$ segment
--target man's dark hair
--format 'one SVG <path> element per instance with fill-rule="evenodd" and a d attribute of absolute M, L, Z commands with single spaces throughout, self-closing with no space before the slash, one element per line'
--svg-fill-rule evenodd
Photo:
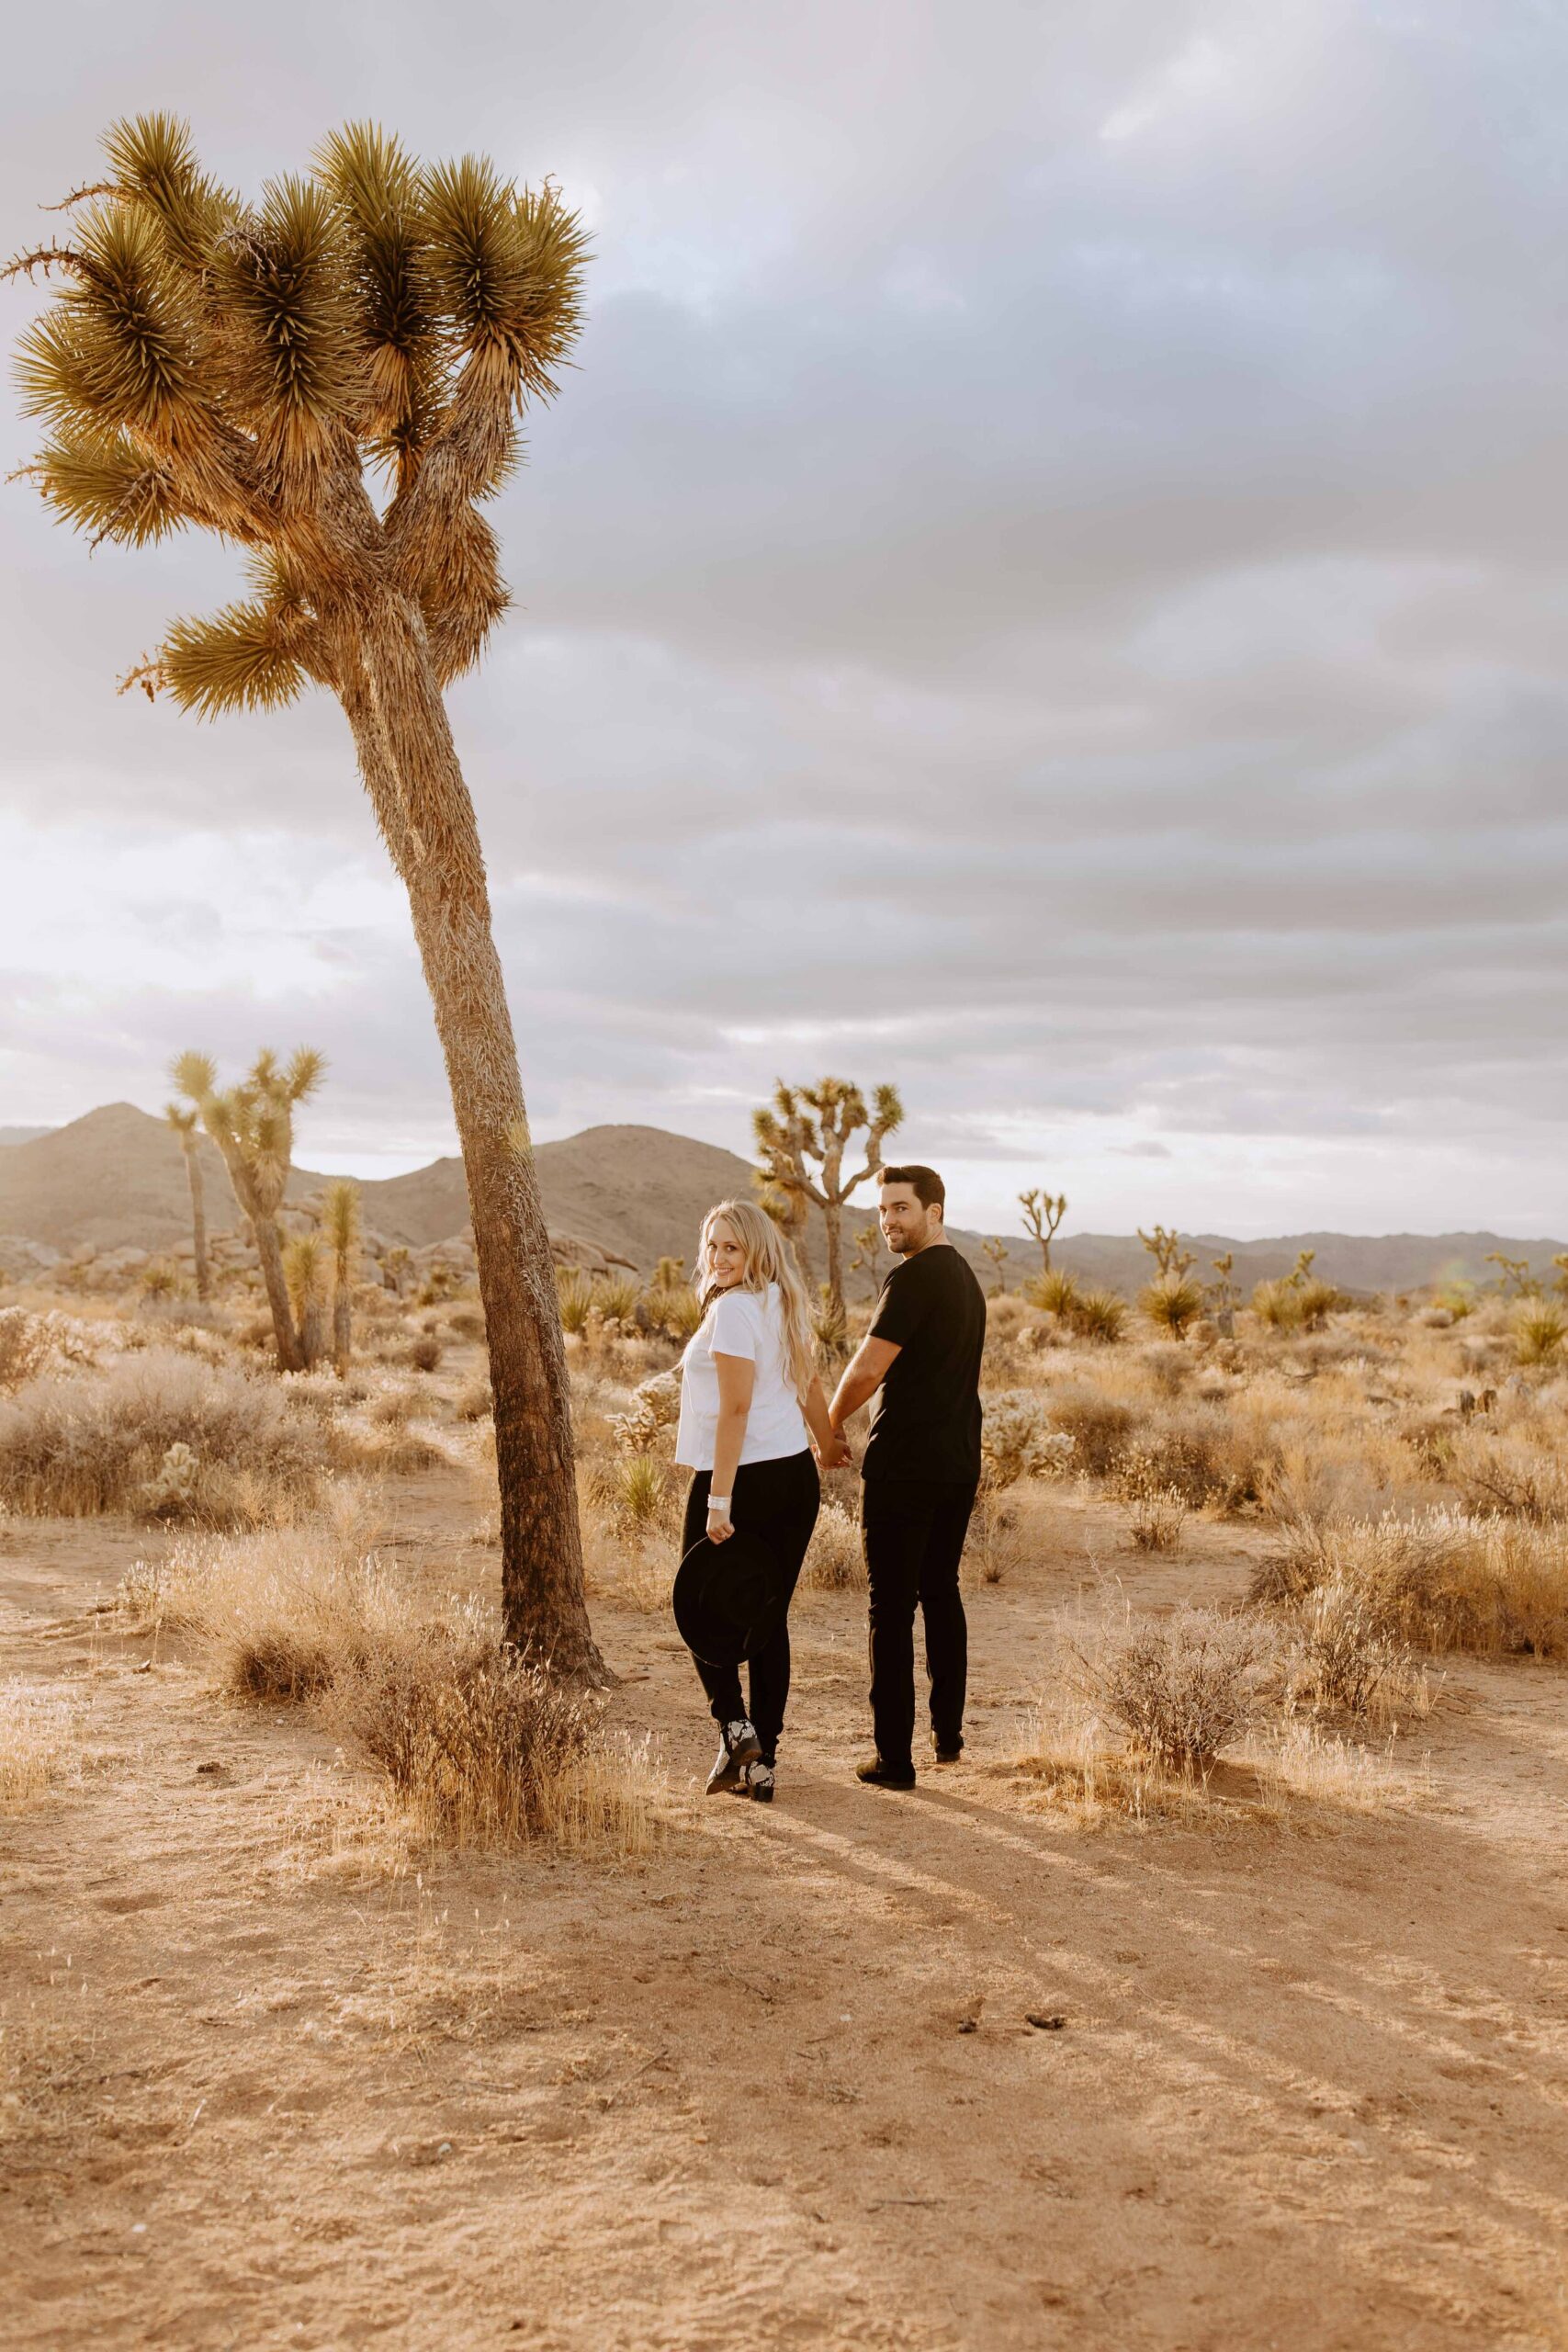
<path fill-rule="evenodd" d="M 911 1187 L 921 1205 L 927 1208 L 937 1206 L 945 1213 L 945 1186 L 940 1175 L 931 1168 L 922 1164 L 883 1166 L 878 1174 L 879 1184 L 902 1183 Z"/>

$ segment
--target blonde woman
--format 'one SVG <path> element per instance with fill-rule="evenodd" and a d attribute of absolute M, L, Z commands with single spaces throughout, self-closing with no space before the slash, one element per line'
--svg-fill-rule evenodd
<path fill-rule="evenodd" d="M 705 1318 L 684 1352 L 676 1461 L 694 1473 L 685 1511 L 682 1556 L 705 1535 L 717 1546 L 739 1531 L 764 1544 L 792 1596 L 820 1506 L 818 1459 L 832 1462 L 840 1455 L 817 1371 L 805 1289 L 781 1234 L 754 1203 L 730 1200 L 711 1208 L 701 1227 L 695 1279 Z M 787 1611 L 749 1659 L 750 1712 L 742 1700 L 739 1670 L 694 1659 L 721 1732 L 721 1750 L 705 1785 L 708 1795 L 730 1791 L 770 1803 L 790 1678 Z"/>

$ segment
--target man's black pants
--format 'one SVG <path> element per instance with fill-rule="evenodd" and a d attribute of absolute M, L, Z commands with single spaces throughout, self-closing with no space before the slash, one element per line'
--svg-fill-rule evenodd
<path fill-rule="evenodd" d="M 898 1477 L 865 1479 L 863 1493 L 863 1529 L 869 1589 L 870 1694 L 876 1749 L 884 1763 L 896 1769 L 911 1768 L 915 1713 L 913 1623 L 917 1603 L 922 1611 L 932 1732 L 939 1747 L 956 1748 L 961 1745 L 966 1688 L 967 1629 L 959 1583 L 960 1562 L 976 1490 L 975 1481 L 921 1481 Z"/>

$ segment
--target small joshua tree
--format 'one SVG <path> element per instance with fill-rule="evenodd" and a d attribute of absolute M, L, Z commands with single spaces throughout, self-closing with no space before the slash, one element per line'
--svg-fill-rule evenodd
<path fill-rule="evenodd" d="M 347 1179 L 338 1179 L 328 1188 L 323 1204 L 323 1229 L 333 1258 L 333 1350 L 335 1368 L 340 1377 L 346 1375 L 352 1353 L 352 1294 L 360 1234 L 360 1198 L 358 1186 Z"/>
<path fill-rule="evenodd" d="M 210 1295 L 210 1278 L 208 1256 L 203 1180 L 199 1160 L 198 1113 L 194 1106 L 171 1102 L 165 1106 L 164 1119 L 179 1141 L 185 1161 L 191 1201 L 196 1283 L 198 1299 L 206 1301 Z"/>
<path fill-rule="evenodd" d="M 246 1080 L 225 1092 L 218 1091 L 216 1067 L 209 1057 L 194 1051 L 179 1055 L 170 1071 L 175 1089 L 194 1105 L 224 1160 L 239 1207 L 251 1227 L 273 1321 L 278 1370 L 290 1371 L 303 1368 L 302 1344 L 291 1308 L 277 1219 L 291 1170 L 294 1109 L 318 1087 L 326 1064 L 320 1052 L 301 1046 L 285 1067 L 269 1049 L 259 1054 Z"/>
<path fill-rule="evenodd" d="M 1069 1205 L 1065 1192 L 1055 1196 L 1038 1188 L 1032 1188 L 1018 1196 L 1026 1228 L 1041 1246 L 1043 1274 L 1051 1271 L 1051 1244 Z"/>
<path fill-rule="evenodd" d="M 1168 1231 L 1162 1225 L 1156 1224 L 1152 1234 L 1145 1233 L 1141 1227 L 1137 1228 L 1139 1240 L 1156 1260 L 1157 1272 L 1160 1278 L 1172 1277 L 1179 1283 L 1197 1261 L 1196 1253 L 1181 1250 L 1179 1232 L 1174 1228 Z"/>
<path fill-rule="evenodd" d="M 1009 1245 L 998 1237 L 991 1237 L 982 1242 L 983 1252 L 997 1270 L 997 1279 L 994 1288 L 994 1295 L 999 1295 L 1006 1288 L 1003 1277 Z"/>
<path fill-rule="evenodd" d="M 771 1107 L 759 1108 L 752 1119 L 764 1182 L 783 1194 L 822 1210 L 827 1243 L 827 1304 L 833 1320 L 841 1325 L 844 1314 L 842 1241 L 843 1207 L 852 1193 L 881 1169 L 883 1140 L 903 1122 L 903 1107 L 895 1087 L 878 1086 L 869 1110 L 860 1088 L 829 1076 L 808 1087 L 792 1087 L 780 1080 Z M 851 1177 L 843 1173 L 844 1154 L 852 1137 L 865 1128 L 865 1163 Z"/>
<path fill-rule="evenodd" d="M 303 1368 L 311 1369 L 325 1353 L 327 1341 L 326 1254 L 321 1236 L 312 1233 L 294 1237 L 285 1245 L 283 1252 L 284 1272 L 298 1336 Z"/>
<path fill-rule="evenodd" d="M 856 1231 L 853 1237 L 856 1247 L 856 1254 L 850 1262 L 849 1270 L 852 1273 L 863 1268 L 868 1271 L 874 1293 L 878 1285 L 882 1240 L 879 1225 L 874 1221 Z"/>

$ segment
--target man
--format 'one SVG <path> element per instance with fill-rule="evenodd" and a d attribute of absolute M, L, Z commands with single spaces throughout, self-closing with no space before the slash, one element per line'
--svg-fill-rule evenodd
<path fill-rule="evenodd" d="M 933 1744 L 938 1763 L 954 1762 L 962 1750 L 966 1678 L 966 1623 L 959 1585 L 959 1565 L 980 1473 L 979 1377 L 986 1327 L 985 1298 L 974 1273 L 944 1233 L 945 1190 L 940 1176 L 924 1165 L 882 1169 L 879 1227 L 897 1262 L 885 1281 L 870 1330 L 841 1377 L 829 1412 L 834 1434 L 879 1388 L 882 1393 L 863 1458 L 863 1527 L 868 1576 L 871 1694 L 876 1753 L 858 1768 L 858 1778 L 872 1785 L 905 1791 L 915 1786 L 913 1621 L 917 1603 L 922 1612 Z"/>

